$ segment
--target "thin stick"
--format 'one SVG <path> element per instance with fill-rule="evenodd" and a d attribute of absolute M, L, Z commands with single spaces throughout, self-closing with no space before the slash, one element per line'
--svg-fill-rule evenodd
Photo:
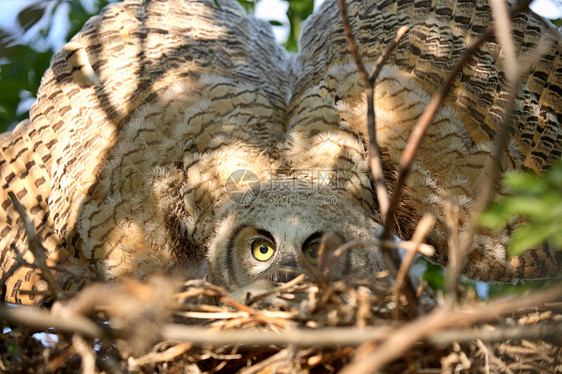
<path fill-rule="evenodd" d="M 347 41 L 352 57 L 353 57 L 363 81 L 366 85 L 366 87 L 370 86 L 369 81 L 369 77 L 360 56 L 359 56 L 353 36 L 350 26 L 345 3 L 345 0 L 339 0 L 339 8 L 344 28 L 344 32 L 346 36 Z"/>
<path fill-rule="evenodd" d="M 395 241 L 391 240 L 385 241 L 375 238 L 371 240 L 362 240 L 356 239 L 343 244 L 335 250 L 326 265 L 326 270 L 330 268 L 338 258 L 342 256 L 346 252 L 355 248 L 360 247 L 377 246 L 385 250 L 394 250 L 403 249 L 410 252 L 411 251 L 430 257 L 434 254 L 435 250 L 432 246 L 424 243 L 417 245 L 412 241 Z"/>
<path fill-rule="evenodd" d="M 415 344 L 433 334 L 447 328 L 459 326 L 468 326 L 474 323 L 492 320 L 503 314 L 511 313 L 515 310 L 541 304 L 562 298 L 562 289 L 554 287 L 549 290 L 488 305 L 479 308 L 468 310 L 460 310 L 449 303 L 435 309 L 430 313 L 400 327 L 394 330 L 393 334 L 383 343 L 376 347 L 374 351 L 355 360 L 341 371 L 342 374 L 364 374 L 377 372 L 387 364 L 399 358 Z"/>
<path fill-rule="evenodd" d="M 544 340 L 548 340 L 559 345 L 562 344 L 562 324 L 556 323 L 555 324 L 522 326 L 521 325 L 511 326 L 505 326 L 491 330 L 489 327 L 476 329 L 451 329 L 430 335 L 427 340 L 433 344 L 441 346 L 447 345 L 453 342 L 462 343 L 478 340 L 489 342 L 497 342 L 509 340 L 529 339 Z"/>
<path fill-rule="evenodd" d="M 384 239 L 389 239 L 392 234 L 392 224 L 396 209 L 401 198 L 405 182 L 410 170 L 415 155 L 428 128 L 437 112 L 451 88 L 456 77 L 464 65 L 481 46 L 494 33 L 494 28 L 492 24 L 476 41 L 467 48 L 459 60 L 451 70 L 437 92 L 433 96 L 431 101 L 418 120 L 411 134 L 407 144 L 401 156 L 399 167 L 398 177 L 394 186 L 387 217 L 384 223 L 384 230 L 381 236 Z"/>
<path fill-rule="evenodd" d="M 268 292 L 263 293 L 255 296 L 249 299 L 246 304 L 251 305 L 262 299 L 266 297 L 289 289 L 303 281 L 306 277 L 306 274 L 301 274 L 296 277 L 290 281 L 283 284 Z"/>
<path fill-rule="evenodd" d="M 165 362 L 170 361 L 190 350 L 192 346 L 192 344 L 188 342 L 182 342 L 171 347 L 162 352 L 151 352 L 144 355 L 136 359 L 130 358 L 130 360 L 134 362 L 134 365 L 138 366 L 142 366 L 161 362 Z"/>
<path fill-rule="evenodd" d="M 367 341 L 376 340 L 386 337 L 394 331 L 393 326 L 386 326 L 373 328 L 361 329 L 354 327 L 311 329 L 297 329 L 285 331 L 281 334 L 266 331 L 238 330 L 226 330 L 212 331 L 207 328 L 190 326 L 181 324 L 166 324 L 162 330 L 162 335 L 165 340 L 184 341 L 190 342 L 196 345 L 211 344 L 215 346 L 222 346 L 242 343 L 250 345 L 293 345 L 303 347 L 313 346 L 318 347 L 329 347 L 350 345 L 355 346 Z"/>
<path fill-rule="evenodd" d="M 389 208 L 388 217 L 385 221 L 382 239 L 388 239 L 392 234 L 392 218 L 400 200 L 405 182 L 410 170 L 413 159 L 430 124 L 451 88 L 456 77 L 466 63 L 470 58 L 494 33 L 496 28 L 492 23 L 487 29 L 478 39 L 467 48 L 459 60 L 451 70 L 443 83 L 437 92 L 433 95 L 432 100 L 418 120 L 402 154 L 400 162 L 399 174 L 392 193 L 392 197 Z M 511 11 L 511 17 L 527 8 L 531 0 L 525 0 Z"/>
<path fill-rule="evenodd" d="M 107 331 L 103 328 L 87 318 L 79 316 L 74 316 L 70 318 L 63 318 L 40 309 L 24 307 L 11 307 L 9 308 L 4 305 L 0 304 L 0 318 L 18 325 L 32 327 L 44 330 L 52 328 L 62 333 L 76 333 L 88 338 L 102 338 L 107 336 Z"/>
<path fill-rule="evenodd" d="M 347 327 L 312 329 L 285 329 L 282 334 L 273 332 L 250 330 L 210 330 L 209 328 L 188 326 L 181 324 L 164 324 L 161 329 L 163 340 L 173 340 L 183 342 L 190 342 L 195 345 L 211 344 L 218 346 L 237 344 L 276 345 L 287 345 L 325 347 L 345 345 L 354 346 L 370 341 L 384 341 L 369 357 L 376 353 L 384 361 L 377 361 L 377 365 L 383 365 L 398 357 L 415 343 L 427 338 L 431 341 L 444 342 L 452 338 L 440 330 L 452 327 L 460 328 L 495 319 L 499 316 L 523 309 L 562 299 L 562 289 L 554 287 L 548 290 L 470 309 L 451 308 L 448 304 L 437 308 L 427 315 L 398 327 L 394 324 L 380 327 L 363 329 Z M 104 329 L 89 319 L 79 316 L 65 318 L 34 308 L 19 307 L 9 308 L 0 305 L 0 318 L 19 325 L 33 327 L 44 330 L 51 328 L 63 333 L 76 333 L 89 338 L 102 338 L 108 336 Z M 521 336 L 528 332 L 537 336 L 551 336 L 545 332 L 545 335 L 534 330 L 521 330 Z M 490 340 L 499 339 L 498 335 L 490 334 Z M 466 339 L 471 339 L 470 330 L 466 330 Z M 370 358 L 367 363 L 361 360 L 360 364 L 373 363 Z M 458 330 L 454 338 L 456 339 L 462 330 Z M 482 337 L 479 333 L 473 333 L 478 337 Z M 435 337 L 432 341 L 431 336 Z"/>
<path fill-rule="evenodd" d="M 33 255 L 36 263 L 41 271 L 40 273 L 42 278 L 46 281 L 52 293 L 53 298 L 56 300 L 61 300 L 65 298 L 63 293 L 58 285 L 58 284 L 46 263 L 46 255 L 45 257 L 46 250 L 37 236 L 35 230 L 35 228 L 28 216 L 25 209 L 11 190 L 8 194 L 24 225 L 25 230 L 27 234 L 28 244 L 29 248 Z"/>
<path fill-rule="evenodd" d="M 375 83 L 384 63 L 389 56 L 391 52 L 398 44 L 400 40 L 409 29 L 406 27 L 400 27 L 394 40 L 390 43 L 376 62 L 370 77 L 368 76 L 364 65 L 358 53 L 350 26 L 345 4 L 345 0 L 339 0 L 339 7 L 346 37 L 350 51 L 356 64 L 365 86 L 367 105 L 367 125 L 369 141 L 369 163 L 372 176 L 374 181 L 376 194 L 379 205 L 380 214 L 386 230 L 391 230 L 392 226 L 393 216 L 390 212 L 390 200 L 384 175 L 384 170 L 379 147 L 377 142 L 376 129 L 376 122 L 374 104 L 374 99 Z M 395 277 L 400 264 L 400 259 L 397 253 L 385 250 L 384 246 L 381 247 L 382 253 L 382 257 L 391 275 Z M 408 278 L 405 282 L 403 291 L 408 300 L 414 300 L 416 296 L 413 287 Z M 391 234 L 389 234 L 382 239 L 389 239 Z"/>
<path fill-rule="evenodd" d="M 513 124 L 512 117 L 519 84 L 523 74 L 530 65 L 523 68 L 519 67 L 517 61 L 511 61 L 505 65 L 511 69 L 506 72 L 506 83 L 508 93 L 504 110 L 503 121 L 499 132 L 495 138 L 495 144 L 490 161 L 487 167 L 488 173 L 488 177 L 482 189 L 480 190 L 471 215 L 471 220 L 467 228 L 461 237 L 459 253 L 461 266 L 469 252 L 478 224 L 481 215 L 495 194 L 495 185 L 501 174 L 501 165 L 505 155 Z M 508 45 L 508 51 L 514 48 L 511 36 L 506 36 L 504 32 L 492 28 L 492 32 L 497 32 L 498 38 L 501 38 L 502 42 Z M 517 12 L 527 8 L 532 0 L 526 0 L 519 3 L 515 9 L 511 12 L 511 17 Z M 507 29 L 508 34 L 511 29 L 509 20 L 506 21 L 502 15 L 499 15 L 500 22 L 503 23 L 502 27 Z M 497 6 L 492 8 L 493 11 L 501 13 L 503 11 Z M 498 16 L 494 13 L 494 18 Z M 502 45 L 503 48 L 507 47 Z"/>
<path fill-rule="evenodd" d="M 374 96 L 376 88 L 376 80 L 391 53 L 397 46 L 400 41 L 409 29 L 407 26 L 403 26 L 398 29 L 397 34 L 393 41 L 388 45 L 376 61 L 375 64 L 367 81 L 364 81 L 367 87 L 367 125 L 369 140 L 369 163 L 375 186 L 381 217 L 384 223 L 387 220 L 390 201 L 383 169 L 384 170 L 376 133 L 376 118 L 374 106 Z"/>
<path fill-rule="evenodd" d="M 72 343 L 74 347 L 76 352 L 80 355 L 81 359 L 81 374 L 93 374 L 96 372 L 95 367 L 96 360 L 94 350 L 90 345 L 82 336 L 78 334 L 74 334 L 72 337 Z"/>
<path fill-rule="evenodd" d="M 403 36 L 409 31 L 409 26 L 401 26 L 398 30 L 395 39 L 387 46 L 383 52 L 375 62 L 375 64 L 373 67 L 369 76 L 369 81 L 371 85 L 375 84 L 377 78 L 391 53 L 398 45 Z"/>
<path fill-rule="evenodd" d="M 380 151 L 376 138 L 376 124 L 374 106 L 374 84 L 381 70 L 391 53 L 408 30 L 405 26 L 399 28 L 396 37 L 384 50 L 375 63 L 370 75 L 368 75 L 365 67 L 357 50 L 349 22 L 345 4 L 345 0 L 339 0 L 339 7 L 345 34 L 350 52 L 354 60 L 364 84 L 367 103 L 367 125 L 369 141 L 369 164 L 375 187 L 378 202 L 382 220 L 386 219 L 390 199 L 389 198 L 385 179 Z"/>
<path fill-rule="evenodd" d="M 447 199 L 445 206 L 445 214 L 446 224 L 449 230 L 448 237 L 449 261 L 446 280 L 449 302 L 457 302 L 457 290 L 456 290 L 458 282 L 462 269 L 462 265 L 461 256 L 459 252 L 458 239 L 458 232 L 459 210 L 458 204 L 450 199 Z"/>
<path fill-rule="evenodd" d="M 239 374 L 251 374 L 264 372 L 268 372 L 268 370 L 264 370 L 269 366 L 278 362 L 286 362 L 290 363 L 294 361 L 292 356 L 293 356 L 295 352 L 293 347 L 288 347 L 262 361 L 255 364 L 250 367 L 246 368 L 240 370 Z M 272 371 L 275 372 L 275 369 Z"/>
<path fill-rule="evenodd" d="M 416 251 L 408 251 L 401 264 L 396 278 L 396 282 L 393 288 L 393 298 L 398 306 L 400 291 L 407 280 L 406 278 L 410 267 L 416 255 Z M 419 246 L 434 227 L 435 219 L 432 215 L 427 214 L 422 217 L 415 230 L 412 240 L 414 244 Z M 417 300 L 415 298 L 411 300 L 408 300 L 408 304 L 412 303 L 416 303 L 416 305 L 409 305 L 410 312 L 416 312 L 413 316 L 417 316 Z M 398 319 L 398 314 L 399 308 L 395 308 L 393 312 L 395 319 Z"/>
<path fill-rule="evenodd" d="M 328 289 L 327 281 L 324 275 L 313 265 L 308 261 L 306 259 L 301 251 L 296 251 L 298 261 L 301 265 L 305 267 L 308 272 L 312 275 L 318 284 L 321 289 L 326 290 Z"/>
<path fill-rule="evenodd" d="M 503 0 L 489 0 L 492 12 L 493 19 L 496 26 L 495 33 L 497 39 L 502 48 L 503 61 L 505 67 L 506 81 L 511 82 L 516 82 L 520 70 L 511 33 L 511 22 L 507 6 Z"/>

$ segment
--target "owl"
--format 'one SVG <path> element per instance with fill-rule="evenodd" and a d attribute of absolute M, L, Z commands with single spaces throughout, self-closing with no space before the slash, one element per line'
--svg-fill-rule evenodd
<path fill-rule="evenodd" d="M 381 217 L 369 165 L 365 89 L 349 49 L 336 0 L 326 0 L 304 25 L 297 55 L 290 55 L 275 43 L 269 24 L 246 15 L 234 0 L 128 0 L 106 7 L 100 15 L 89 20 L 80 33 L 54 55 L 28 119 L 0 137 L 2 156 L 0 164 L 0 261 L 5 300 L 22 303 L 39 302 L 33 291 L 46 289 L 36 269 L 23 265 L 19 258 L 34 262 L 26 243 L 27 234 L 7 193 L 12 192 L 26 209 L 59 283 L 65 289 L 77 289 L 90 279 L 110 280 L 128 276 L 140 278 L 159 272 L 175 272 L 187 277 L 204 277 L 232 292 L 259 282 L 284 282 L 318 263 L 320 247 L 332 251 L 355 239 L 365 245 L 352 247 L 331 265 L 330 277 L 372 280 L 384 266 L 378 248 L 371 243 L 381 232 Z M 378 141 L 389 191 L 397 178 L 399 159 L 414 126 L 454 63 L 493 20 L 486 0 L 421 2 L 348 0 L 345 5 L 359 53 L 369 70 L 402 25 L 409 28 L 378 76 L 374 100 Z M 398 237 L 409 240 L 421 216 L 428 213 L 436 216 L 436 226 L 426 240 L 437 250 L 431 260 L 444 266 L 448 263 L 447 228 L 443 211 L 448 199 L 459 205 L 459 232 L 466 230 L 473 204 L 488 176 L 487 167 L 503 118 L 507 92 L 501 47 L 492 37 L 465 65 L 432 123 L 418 151 L 397 210 L 394 228 Z M 561 35 L 529 10 L 514 16 L 512 33 L 519 61 L 530 65 L 515 99 L 513 131 L 501 167 L 502 171 L 521 169 L 544 170 L 561 158 L 562 82 Z M 547 246 L 513 259 L 504 252 L 515 222 L 499 233 L 478 229 L 463 274 L 489 282 L 560 274 L 560 262 Z"/>

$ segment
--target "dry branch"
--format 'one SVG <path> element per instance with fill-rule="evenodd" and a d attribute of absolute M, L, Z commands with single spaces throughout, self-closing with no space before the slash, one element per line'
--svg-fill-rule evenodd
<path fill-rule="evenodd" d="M 46 262 L 46 255 L 45 257 L 46 250 L 43 246 L 35 231 L 35 228 L 28 216 L 24 208 L 12 191 L 11 190 L 8 194 L 24 225 L 25 231 L 27 235 L 28 246 L 34 257 L 36 265 L 41 269 L 40 275 L 47 283 L 54 299 L 59 300 L 64 299 L 64 295 L 57 283 Z"/>
<path fill-rule="evenodd" d="M 401 264 L 396 278 L 396 282 L 393 288 L 393 298 L 398 305 L 400 292 L 407 279 L 408 272 L 414 260 L 417 251 L 414 250 L 407 253 Z M 415 249 L 422 244 L 426 236 L 430 233 L 434 226 L 435 222 L 435 218 L 430 215 L 425 215 L 420 221 L 413 235 L 412 240 L 415 246 Z M 396 308 L 394 317 L 398 320 L 398 308 Z M 410 309 L 417 309 L 417 302 L 416 305 L 411 307 Z"/>
<path fill-rule="evenodd" d="M 459 263 L 461 267 L 469 253 L 479 222 L 480 217 L 495 194 L 496 184 L 501 175 L 501 166 L 504 159 L 513 125 L 512 116 L 520 80 L 531 63 L 529 62 L 527 67 L 521 67 L 515 56 L 513 42 L 510 31 L 511 23 L 505 7 L 505 3 L 501 4 L 495 0 L 491 0 L 494 22 L 499 24 L 494 28 L 494 24 L 488 28 L 487 33 L 495 33 L 502 44 L 502 50 L 507 49 L 505 53 L 507 96 L 505 100 L 506 105 L 503 109 L 503 118 L 499 133 L 495 137 L 494 147 L 487 168 L 488 177 L 479 192 L 478 196 L 471 213 L 471 219 L 468 227 L 462 235 L 459 244 Z M 527 9 L 532 0 L 523 0 L 511 11 L 511 17 L 521 11 Z M 537 49 L 536 59 L 541 53 Z"/>
<path fill-rule="evenodd" d="M 402 355 L 416 343 L 441 330 L 452 327 L 467 326 L 479 322 L 489 321 L 518 309 L 529 307 L 556 300 L 560 300 L 562 296 L 562 289 L 556 288 L 547 291 L 492 304 L 469 310 L 460 310 L 453 305 L 449 303 L 437 308 L 430 313 L 400 327 L 382 344 L 363 358 L 355 361 L 342 370 L 342 374 L 365 374 L 375 372 Z"/>
<path fill-rule="evenodd" d="M 25 307 L 8 307 L 4 304 L 0 304 L 0 319 L 5 320 L 19 326 L 25 326 L 41 330 L 53 329 L 62 333 L 78 334 L 84 337 L 93 338 L 102 338 L 107 336 L 108 329 L 100 326 L 88 318 L 80 316 L 74 316 L 71 318 L 62 318 L 59 316 L 40 309 Z"/>
<path fill-rule="evenodd" d="M 493 23 L 487 29 L 475 42 L 468 46 L 459 60 L 449 72 L 445 80 L 441 85 L 439 89 L 432 97 L 431 101 L 418 120 L 412 132 L 400 159 L 398 176 L 391 195 L 391 200 L 387 216 L 384 225 L 384 230 L 381 236 L 384 240 L 391 237 L 393 229 L 393 219 L 397 207 L 401 199 L 404 186 L 412 164 L 415 155 L 427 130 L 452 87 L 455 80 L 462 68 L 476 51 L 496 32 L 496 27 Z M 511 17 L 527 8 L 531 0 L 525 0 L 516 6 L 511 13 Z M 508 110 L 505 111 L 507 117 Z"/>

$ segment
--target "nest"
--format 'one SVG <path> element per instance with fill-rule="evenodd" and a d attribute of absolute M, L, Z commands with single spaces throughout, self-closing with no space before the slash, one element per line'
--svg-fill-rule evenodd
<path fill-rule="evenodd" d="M 69 300 L 55 302 L 48 311 L 34 307 L 1 306 L 0 315 L 9 324 L 2 337 L 0 372 L 73 372 L 208 373 L 368 373 L 378 371 L 393 373 L 518 373 L 562 372 L 562 292 L 559 287 L 529 295 L 487 304 L 478 301 L 467 291 L 460 300 L 444 299 L 422 284 L 418 287 L 415 297 L 417 316 L 410 316 L 412 307 L 401 293 L 398 298 L 386 277 L 374 284 L 351 283 L 342 280 L 331 282 L 311 282 L 302 275 L 267 292 L 255 295 L 247 294 L 243 302 L 235 299 L 221 288 L 199 279 L 180 284 L 169 278 L 157 277 L 147 282 L 124 280 L 117 283 L 97 283 L 83 290 Z M 40 337 L 37 332 L 49 333 Z"/>

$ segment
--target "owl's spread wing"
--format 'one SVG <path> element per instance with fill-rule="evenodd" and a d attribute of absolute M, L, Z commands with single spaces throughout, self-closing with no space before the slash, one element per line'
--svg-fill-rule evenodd
<path fill-rule="evenodd" d="M 390 57 L 378 78 L 375 94 L 377 136 L 390 191 L 397 174 L 398 163 L 412 129 L 448 73 L 466 49 L 493 21 L 487 0 L 471 1 L 406 2 L 402 1 L 346 1 L 351 29 L 361 57 L 369 70 L 402 25 L 410 28 Z M 437 227 L 428 239 L 438 250 L 433 260 L 447 266 L 447 229 L 443 211 L 448 198 L 452 198 L 460 207 L 460 231 L 467 225 L 473 204 L 487 175 L 487 165 L 502 123 L 507 94 L 501 46 L 491 38 L 465 65 L 433 122 L 415 158 L 397 214 L 395 227 L 399 236 L 409 238 L 422 215 L 429 212 L 437 217 Z M 366 106 L 362 83 L 348 46 L 336 0 L 328 0 L 307 22 L 301 41 L 301 53 L 298 58 L 300 71 L 288 112 L 298 114 L 302 120 L 293 120 L 289 129 L 303 139 L 331 138 L 331 143 L 336 145 L 332 162 L 345 176 L 346 186 L 356 198 L 370 203 L 374 214 L 378 216 L 378 207 L 371 188 L 361 176 L 368 172 L 367 164 L 357 159 L 368 157 L 358 141 L 348 146 L 354 130 L 367 139 Z M 515 102 L 512 134 L 502 167 L 502 171 L 526 168 L 541 172 L 560 159 L 562 152 L 562 40 L 560 32 L 532 12 L 516 14 L 512 22 L 512 34 L 520 66 L 530 66 L 524 77 Z M 464 273 L 476 278 L 494 280 L 508 280 L 516 277 L 560 275 L 562 264 L 548 248 L 527 255 L 527 268 L 523 257 L 506 262 L 505 248 L 509 239 L 510 226 L 499 235 L 480 230 Z M 301 144 L 301 157 L 309 164 L 320 162 L 325 155 Z M 314 118 L 317 122 L 312 126 L 307 118 Z"/>
<path fill-rule="evenodd" d="M 108 249 L 101 255 L 95 251 L 96 242 L 107 241 L 115 245 L 123 240 L 116 231 L 120 224 L 119 217 L 125 215 L 128 221 L 138 221 L 129 234 L 140 242 L 147 242 L 146 235 L 133 229 L 143 226 L 146 212 L 133 206 L 152 203 L 153 197 L 141 194 L 126 196 L 133 189 L 141 189 L 145 179 L 156 178 L 154 169 L 168 163 L 181 163 L 184 144 L 175 144 L 170 154 L 158 153 L 164 141 L 171 143 L 179 130 L 167 123 L 198 122 L 199 131 L 192 124 L 189 135 L 202 152 L 211 139 L 206 126 L 220 116 L 221 107 L 239 104 L 238 116 L 249 115 L 255 111 L 248 105 L 257 97 L 251 92 L 258 91 L 265 102 L 281 114 L 268 115 L 269 123 L 278 123 L 283 115 L 291 80 L 287 55 L 276 43 L 267 23 L 246 16 L 242 8 L 235 1 L 150 1 L 130 0 L 106 7 L 100 15 L 89 20 L 81 31 L 52 58 L 50 69 L 46 72 L 28 121 L 21 122 L 12 133 L 1 134 L 0 189 L 0 274 L 7 278 L 5 295 L 8 300 L 29 303 L 34 298 L 19 293 L 20 289 L 36 289 L 40 283 L 36 270 L 17 263 L 17 253 L 30 263 L 34 260 L 27 248 L 25 230 L 7 194 L 11 190 L 25 207 L 48 254 L 50 265 L 64 265 L 80 272 L 84 263 L 95 265 L 100 256 L 110 256 Z M 199 85 L 215 88 L 210 119 L 203 118 L 206 108 L 187 102 L 195 108 L 190 112 L 182 106 L 187 97 L 197 98 Z M 178 111 L 168 115 L 176 118 L 163 118 L 169 107 Z M 274 136 L 262 131 L 261 137 Z M 96 236 L 85 245 L 83 240 Z M 229 87 L 241 86 L 237 91 Z M 257 120 L 265 121 L 256 113 Z"/>

